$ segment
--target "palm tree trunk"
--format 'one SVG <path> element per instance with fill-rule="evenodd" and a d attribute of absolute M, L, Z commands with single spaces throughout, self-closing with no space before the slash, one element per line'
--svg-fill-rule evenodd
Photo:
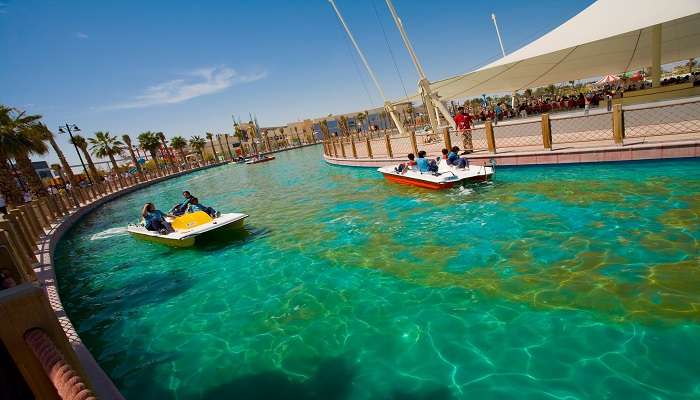
<path fill-rule="evenodd" d="M 43 184 L 40 178 L 32 166 L 29 156 L 25 153 L 17 156 L 15 158 L 17 165 L 21 172 L 24 177 L 26 178 L 30 188 L 34 194 L 39 195 L 46 195 L 47 193 L 46 189 Z"/>
<path fill-rule="evenodd" d="M 8 160 L 4 156 L 0 155 L 0 187 L 1 187 L 0 191 L 5 197 L 9 205 L 10 204 L 17 205 L 22 203 L 22 194 L 16 183 L 13 172 L 8 163 Z"/>
<path fill-rule="evenodd" d="M 117 176 L 119 183 L 122 187 L 123 188 L 125 187 L 125 183 L 119 171 L 119 169 L 116 161 L 113 155 L 110 154 L 109 157 L 113 170 Z"/>
<path fill-rule="evenodd" d="M 68 177 L 68 181 L 74 186 L 78 184 L 77 180 L 70 166 L 65 158 L 64 154 L 58 145 L 54 140 L 53 135 L 49 135 L 48 138 L 51 145 L 53 149 L 57 155 L 61 164 L 63 170 Z"/>
<path fill-rule="evenodd" d="M 92 179 L 93 183 L 95 183 L 99 182 L 100 178 L 100 176 L 95 166 L 87 149 L 87 147 L 83 148 L 81 147 L 80 149 L 85 157 L 87 163 L 90 176 Z"/>
<path fill-rule="evenodd" d="M 181 148 L 179 151 L 181 158 L 186 166 L 187 169 L 190 169 L 190 166 L 185 155 L 183 150 Z"/>
<path fill-rule="evenodd" d="M 215 162 L 218 162 L 218 157 L 214 146 L 213 139 L 214 138 L 209 138 L 212 150 L 214 157 Z"/>
<path fill-rule="evenodd" d="M 133 149 L 130 145 L 129 147 L 129 151 L 131 159 L 132 162 L 137 169 L 138 174 L 140 179 L 142 180 L 143 178 L 143 173 L 140 164 L 139 164 Z"/>
<path fill-rule="evenodd" d="M 160 167 L 158 163 L 157 153 L 155 149 L 151 150 L 149 150 L 151 157 L 154 163 L 156 176 L 157 175 L 164 175 L 164 174 L 160 169 Z"/>

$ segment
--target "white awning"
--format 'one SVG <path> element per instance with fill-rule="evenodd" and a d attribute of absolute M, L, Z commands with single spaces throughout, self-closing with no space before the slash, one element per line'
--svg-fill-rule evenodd
<path fill-rule="evenodd" d="M 661 64 L 687 59 L 700 55 L 700 0 L 638 0 L 632 1 L 610 0 L 599 0 L 560 26 L 540 38 L 505 57 L 472 72 L 431 83 L 431 88 L 444 100 L 485 94 L 501 93 L 548 85 L 549 84 L 635 70 L 651 66 L 651 32 L 653 25 L 662 24 Z"/>

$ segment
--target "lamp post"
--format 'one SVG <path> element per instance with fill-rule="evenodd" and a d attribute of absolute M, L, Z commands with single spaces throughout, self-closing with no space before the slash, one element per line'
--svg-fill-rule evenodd
<path fill-rule="evenodd" d="M 80 129 L 76 124 L 70 124 L 66 123 L 65 126 L 66 130 L 63 130 L 64 126 L 59 127 L 59 133 L 68 133 L 70 137 L 72 143 L 78 156 L 86 176 L 91 185 L 93 184 L 90 175 L 87 170 L 81 154 L 77 146 L 74 142 L 74 137 L 73 137 L 71 128 L 79 133 Z"/>

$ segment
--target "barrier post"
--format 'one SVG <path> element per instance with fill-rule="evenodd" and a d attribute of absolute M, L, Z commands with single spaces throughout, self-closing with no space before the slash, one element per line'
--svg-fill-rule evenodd
<path fill-rule="evenodd" d="M 330 140 L 332 145 L 333 155 L 335 157 L 339 156 L 338 155 L 338 154 L 335 141 L 331 138 Z"/>
<path fill-rule="evenodd" d="M 0 220 L 0 229 L 6 232 L 10 240 L 10 242 L 24 261 L 25 261 L 31 270 L 32 266 L 37 261 L 34 256 L 33 249 L 29 248 L 26 242 L 14 223 L 9 220 Z"/>
<path fill-rule="evenodd" d="M 346 158 L 346 154 L 344 144 L 343 138 L 341 138 L 340 141 L 340 146 L 341 150 L 342 158 Z"/>
<path fill-rule="evenodd" d="M 385 134 L 385 144 L 387 152 L 388 158 L 393 158 L 393 154 L 392 149 L 390 136 L 387 134 Z"/>
<path fill-rule="evenodd" d="M 28 205 L 23 205 L 18 208 L 21 213 L 21 216 L 26 223 L 29 228 L 30 233 L 32 234 L 32 238 L 34 243 L 34 245 L 42 233 L 35 216 Z"/>
<path fill-rule="evenodd" d="M 443 139 L 444 145 L 446 149 L 451 150 L 452 147 L 450 133 L 449 127 L 446 127 L 443 132 Z"/>
<path fill-rule="evenodd" d="M 492 121 L 488 120 L 485 123 L 485 133 L 489 152 L 493 153 L 494 155 L 496 152 L 496 148 L 495 139 Z"/>
<path fill-rule="evenodd" d="M 48 219 L 40 207 L 40 202 L 37 198 L 37 200 L 29 204 L 30 208 L 33 212 L 36 217 L 38 223 L 42 233 L 45 233 L 45 230 L 50 228 L 50 225 Z"/>
<path fill-rule="evenodd" d="M 27 225 L 26 225 L 21 217 L 21 212 L 17 209 L 12 209 L 7 215 L 9 219 L 17 229 L 18 233 L 22 238 L 28 251 L 33 254 L 36 243 L 32 238 L 32 234 Z"/>
<path fill-rule="evenodd" d="M 614 141 L 616 144 L 623 145 L 624 143 L 625 132 L 624 121 L 624 117 L 621 103 L 613 105 L 612 115 L 613 135 Z"/>
<path fill-rule="evenodd" d="M 366 138 L 365 136 L 365 140 L 367 151 L 368 156 L 371 160 L 373 157 L 373 156 L 370 139 L 368 135 Z"/>
<path fill-rule="evenodd" d="M 418 153 L 418 149 L 417 142 L 416 138 L 415 131 L 411 130 L 409 133 L 410 142 L 412 147 L 413 153 L 417 155 Z"/>
<path fill-rule="evenodd" d="M 541 128 L 543 143 L 544 148 L 547 149 L 552 150 L 552 143 L 551 122 L 548 113 L 543 113 L 541 117 Z"/>
<path fill-rule="evenodd" d="M 0 229 L 0 261 L 3 266 L 10 266 L 14 271 L 14 278 L 19 280 L 15 281 L 18 284 L 25 282 L 32 282 L 38 280 L 30 262 L 22 252 L 22 250 L 7 231 Z"/>
<path fill-rule="evenodd" d="M 355 142 L 354 135 L 350 137 L 351 143 L 351 147 L 353 158 L 357 159 L 358 158 L 357 153 Z"/>

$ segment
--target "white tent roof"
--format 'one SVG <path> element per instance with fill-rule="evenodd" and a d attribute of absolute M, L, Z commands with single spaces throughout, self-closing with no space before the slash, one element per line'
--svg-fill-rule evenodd
<path fill-rule="evenodd" d="M 662 24 L 661 64 L 692 58 L 700 54 L 700 0 L 637 0 L 633 1 L 609 0 L 599 0 L 560 26 L 540 38 L 505 57 L 472 72 L 432 83 L 431 87 L 443 99 L 477 96 L 487 93 L 500 93 L 574 80 L 643 68 L 651 65 L 651 29 L 654 25 Z"/>

